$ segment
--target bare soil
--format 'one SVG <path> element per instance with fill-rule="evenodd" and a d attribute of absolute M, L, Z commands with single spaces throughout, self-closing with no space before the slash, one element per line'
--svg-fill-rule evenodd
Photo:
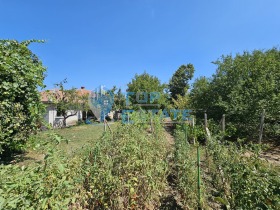
<path fill-rule="evenodd" d="M 268 144 L 269 148 L 261 153 L 260 157 L 265 160 L 266 160 L 270 163 L 280 166 L 280 145 L 278 144 Z"/>

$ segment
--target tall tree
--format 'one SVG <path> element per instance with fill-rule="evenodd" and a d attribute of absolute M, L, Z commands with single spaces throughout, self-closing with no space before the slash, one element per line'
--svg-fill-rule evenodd
<path fill-rule="evenodd" d="M 177 100 L 177 95 L 185 96 L 187 92 L 190 87 L 189 82 L 192 78 L 194 73 L 194 66 L 190 63 L 186 65 L 181 65 L 178 70 L 174 73 L 169 83 L 169 88 L 171 95 L 172 98 L 176 100 Z"/>
<path fill-rule="evenodd" d="M 143 72 L 145 73 L 138 75 L 137 73 L 135 76 L 132 80 L 127 86 L 128 86 L 127 92 L 132 92 L 136 93 L 132 96 L 130 96 L 130 102 L 133 104 L 137 104 L 136 98 L 136 94 L 139 93 L 140 97 L 138 98 L 143 99 L 143 97 L 144 93 L 148 94 L 148 99 L 147 103 L 150 104 L 158 104 L 162 107 L 166 106 L 166 98 L 167 96 L 164 91 L 166 87 L 166 85 L 161 83 L 159 79 L 157 77 L 147 74 L 149 73 Z M 157 99 L 153 100 L 153 97 Z"/>
<path fill-rule="evenodd" d="M 28 138 L 30 134 L 36 130 L 44 109 L 42 104 L 40 95 L 38 91 L 38 87 L 44 87 L 43 81 L 45 76 L 44 73 L 46 69 L 36 55 L 31 52 L 28 48 L 28 45 L 33 42 L 43 42 L 34 40 L 19 43 L 18 41 L 12 40 L 0 40 L 0 118 L 0 154 L 5 150 L 7 151 L 21 148 Z"/>

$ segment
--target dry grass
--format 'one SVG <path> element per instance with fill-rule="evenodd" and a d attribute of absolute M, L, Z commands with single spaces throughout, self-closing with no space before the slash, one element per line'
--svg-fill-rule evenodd
<path fill-rule="evenodd" d="M 69 141 L 67 144 L 64 140 L 59 146 L 58 144 L 58 149 L 62 152 L 69 156 L 71 156 L 82 153 L 87 147 L 89 145 L 95 142 L 99 138 L 100 138 L 104 130 L 103 124 L 96 124 L 92 125 L 86 125 L 74 126 L 66 128 L 61 129 L 51 130 L 41 132 L 34 136 L 33 135 L 34 142 L 28 146 L 25 152 L 21 154 L 16 154 L 10 159 L 4 162 L 6 164 L 10 164 L 8 163 L 17 164 L 21 166 L 24 165 L 29 165 L 34 163 L 38 163 L 42 162 L 46 153 L 46 148 L 41 146 L 36 147 L 36 145 L 42 144 L 42 142 L 50 141 L 51 140 L 49 136 L 50 133 L 54 132 L 58 134 Z M 114 129 L 114 124 L 111 124 L 112 129 Z"/>

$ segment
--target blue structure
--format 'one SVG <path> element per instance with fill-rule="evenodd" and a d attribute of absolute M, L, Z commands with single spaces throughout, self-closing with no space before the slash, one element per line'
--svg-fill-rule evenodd
<path fill-rule="evenodd" d="M 107 90 L 106 91 L 102 85 L 97 91 L 92 91 L 92 93 L 90 96 L 90 106 L 93 112 L 97 119 L 101 122 L 103 122 L 105 118 L 111 110 L 114 102 L 114 95 L 111 91 Z"/>

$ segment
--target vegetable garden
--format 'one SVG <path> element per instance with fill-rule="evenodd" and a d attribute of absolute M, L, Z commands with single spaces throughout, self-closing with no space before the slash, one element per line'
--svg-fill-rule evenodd
<path fill-rule="evenodd" d="M 130 118 L 134 120 L 134 124 L 119 124 L 113 129 L 113 133 L 108 131 L 95 141 L 86 146 L 84 150 L 69 156 L 62 152 L 57 145 L 66 140 L 61 136 L 52 132 L 48 133 L 48 139 L 41 139 L 41 146 L 36 148 L 46 152 L 43 162 L 26 166 L 10 165 L 1 165 L 0 196 L 0 209 L 177 209 L 215 209 L 219 208 L 232 209 L 279 209 L 280 183 L 279 170 L 276 166 L 270 165 L 258 157 L 261 147 L 257 145 L 244 145 L 242 141 L 237 144 L 224 141 L 217 135 L 208 140 L 207 145 L 199 145 L 197 138 L 200 128 L 195 128 L 186 124 L 177 124 L 173 132 L 175 144 L 170 144 L 166 139 L 166 132 L 159 117 L 153 116 L 153 129 L 150 129 L 150 118 L 146 116 L 147 123 L 142 122 L 136 113 Z M 175 200 L 175 205 L 167 207 L 164 200 L 171 197 Z M 191 143 L 191 139 L 195 140 L 195 144 Z M 200 151 L 199 161 L 197 151 Z M 245 156 L 249 151 L 251 156 Z"/>

